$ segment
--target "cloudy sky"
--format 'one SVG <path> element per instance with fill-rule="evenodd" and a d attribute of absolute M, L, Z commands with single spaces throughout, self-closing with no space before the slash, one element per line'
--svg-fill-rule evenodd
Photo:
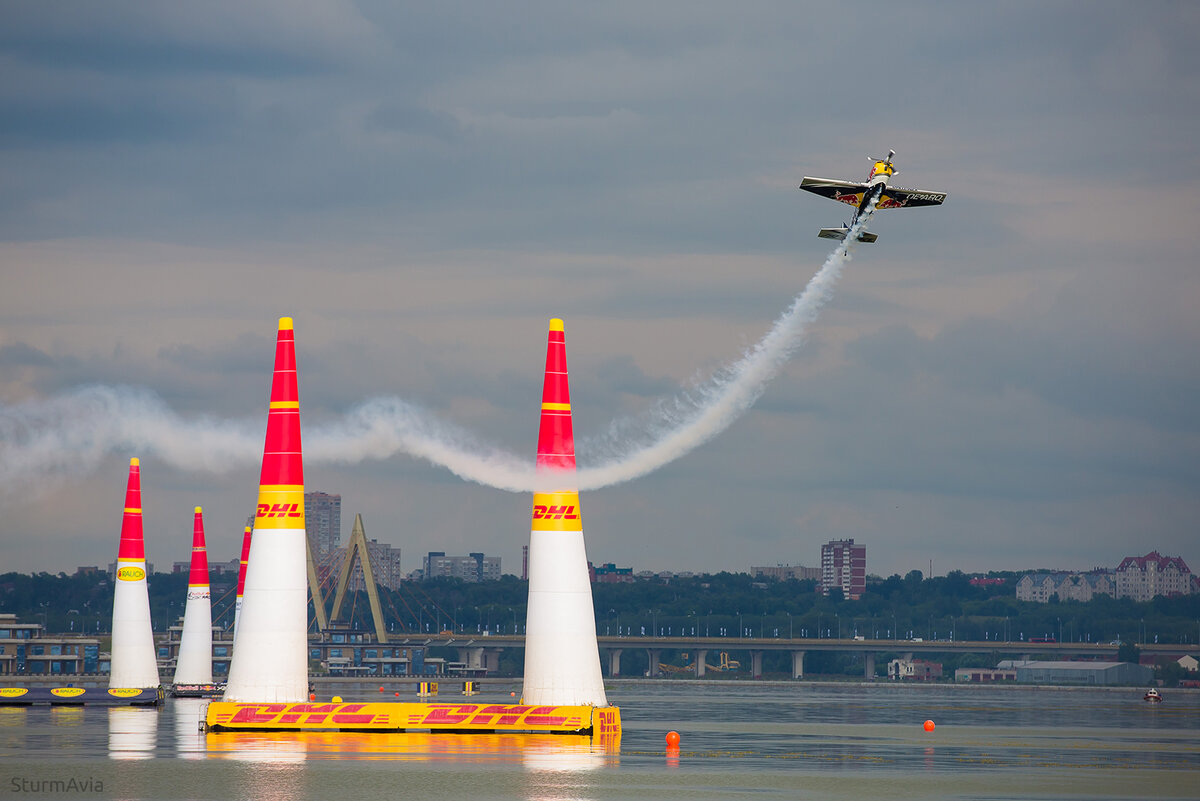
<path fill-rule="evenodd" d="M 715 439 L 643 478 L 582 496 L 589 558 L 641 569 L 711 571 L 781 563 L 818 565 L 820 543 L 847 536 L 867 544 L 869 572 L 934 571 L 1106 566 L 1155 548 L 1200 568 L 1200 433 L 1195 401 L 1200 383 L 1200 178 L 1200 67 L 1193 50 L 1200 9 L 1195 3 L 953 3 L 313 3 L 9 2 L 0 9 L 0 525 L 0 570 L 66 570 L 115 558 L 128 457 L 141 456 L 148 558 L 164 568 L 189 552 L 192 507 L 204 506 L 212 559 L 233 559 L 258 490 L 255 456 L 215 464 L 196 436 L 134 453 L 137 444 L 173 437 L 134 416 L 120 435 L 57 437 L 62 409 L 102 389 L 215 437 L 249 429 L 261 448 L 277 318 L 294 316 L 305 431 L 337 422 L 368 398 L 400 398 L 494 446 L 534 459 L 547 320 L 565 318 L 577 436 L 600 437 L 614 421 L 641 417 L 744 354 L 770 327 L 831 252 L 816 230 L 846 221 L 848 209 L 795 189 L 803 175 L 863 179 L 870 157 L 895 149 L 900 185 L 949 192 L 944 207 L 880 212 L 871 224 L 879 243 L 860 247 L 802 347 L 751 410 Z M 465 482 L 437 465 L 403 456 L 306 466 L 307 488 L 342 494 L 344 533 L 360 511 L 369 536 L 402 547 L 407 570 L 428 550 L 493 553 L 519 574 L 531 497 Z M 26 469 L 31 440 L 58 442 L 56 454 Z"/>

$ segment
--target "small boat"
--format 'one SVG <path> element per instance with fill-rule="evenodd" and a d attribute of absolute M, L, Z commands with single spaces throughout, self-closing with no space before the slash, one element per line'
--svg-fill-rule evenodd
<path fill-rule="evenodd" d="M 1144 695 L 1144 700 L 1148 702 L 1162 702 L 1162 696 L 1156 688 L 1150 688 Z"/>

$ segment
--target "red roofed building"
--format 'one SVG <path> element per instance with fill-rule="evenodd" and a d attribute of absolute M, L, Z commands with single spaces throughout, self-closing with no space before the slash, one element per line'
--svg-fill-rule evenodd
<path fill-rule="evenodd" d="M 1169 596 L 1190 594 L 1193 590 L 1192 573 L 1181 557 L 1167 557 L 1153 551 L 1142 557 L 1126 557 L 1115 570 L 1116 597 L 1127 597 L 1139 602 L 1148 601 L 1159 595 Z"/>

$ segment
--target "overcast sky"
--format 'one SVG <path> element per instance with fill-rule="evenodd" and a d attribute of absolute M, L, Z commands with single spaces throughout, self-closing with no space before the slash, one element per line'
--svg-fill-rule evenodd
<path fill-rule="evenodd" d="M 751 565 L 818 564 L 823 541 L 851 537 L 867 546 L 869 573 L 1050 567 L 1083 570 L 1156 549 L 1200 568 L 1200 358 L 1200 124 L 1200 63 L 1193 54 L 1200 4 L 1183 3 L 971 3 L 330 3 L 7 2 L 0 9 L 0 419 L 9 416 L 0 459 L 10 459 L 19 436 L 10 419 L 90 385 L 134 387 L 189 421 L 265 426 L 277 318 L 294 317 L 304 426 L 333 422 L 368 398 L 397 396 L 506 449 L 534 460 L 547 320 L 564 317 L 577 437 L 597 436 L 735 360 L 768 329 L 831 252 L 816 230 L 848 220 L 849 209 L 796 189 L 803 175 L 862 180 L 873 156 L 896 150 L 897 185 L 948 192 L 944 207 L 879 212 L 870 226 L 880 241 L 859 247 L 806 343 L 751 410 L 717 438 L 649 476 L 582 495 L 588 558 L 643 570 L 747 570 Z M 192 507 L 204 506 L 212 560 L 237 558 L 243 523 L 257 500 L 257 465 L 195 471 L 116 446 L 87 469 L 67 469 L 75 454 L 64 445 L 60 472 L 0 488 L 0 570 L 65 570 L 115 559 L 129 456 L 141 456 L 148 558 L 161 569 L 189 554 Z M 342 494 L 344 534 L 361 511 L 368 536 L 403 548 L 406 571 L 428 550 L 496 555 L 516 574 L 528 535 L 530 497 L 466 483 L 440 467 L 402 456 L 350 465 L 306 464 L 306 488 Z"/>

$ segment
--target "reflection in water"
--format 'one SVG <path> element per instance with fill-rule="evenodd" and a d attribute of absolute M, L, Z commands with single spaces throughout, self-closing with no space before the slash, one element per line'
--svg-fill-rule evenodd
<path fill-rule="evenodd" d="M 172 702 L 172 710 L 175 717 L 176 752 L 181 759 L 204 759 L 206 744 L 204 734 L 199 728 L 208 700 L 203 698 L 175 698 Z"/>
<path fill-rule="evenodd" d="M 526 733 L 462 734 L 419 732 L 394 733 L 317 731 L 301 732 L 210 732 L 205 735 L 206 750 L 211 756 L 258 762 L 290 762 L 313 758 L 411 760 L 415 761 L 508 762 L 524 765 L 531 770 L 577 770 L 598 767 L 619 750 L 619 741 L 599 743 L 588 736 Z"/>
<path fill-rule="evenodd" d="M 289 799 L 304 795 L 303 783 L 313 760 L 385 760 L 391 762 L 452 763 L 453 769 L 494 768 L 501 772 L 519 770 L 526 776 L 523 796 L 532 799 L 580 798 L 579 790 L 595 786 L 593 780 L 582 781 L 580 775 L 617 762 L 619 739 L 600 741 L 587 736 L 519 733 L 480 734 L 344 732 L 220 732 L 203 735 L 209 758 L 226 758 L 269 766 L 271 770 L 246 772 L 246 785 L 238 790 L 237 796 L 259 799 Z"/>
<path fill-rule="evenodd" d="M 151 759 L 155 754 L 159 712 L 156 707 L 116 707 L 108 709 L 108 750 L 110 759 Z"/>
<path fill-rule="evenodd" d="M 82 725 L 85 719 L 85 711 L 83 706 L 54 706 L 50 708 L 53 725 L 57 727 L 66 727 Z"/>
<path fill-rule="evenodd" d="M 211 756 L 224 757 L 247 762 L 269 764 L 289 764 L 302 763 L 307 757 L 308 745 L 305 732 L 265 732 L 209 732 L 204 735 L 205 750 Z"/>
<path fill-rule="evenodd" d="M 27 721 L 26 707 L 0 707 L 0 749 L 7 753 L 19 753 L 26 741 Z"/>

